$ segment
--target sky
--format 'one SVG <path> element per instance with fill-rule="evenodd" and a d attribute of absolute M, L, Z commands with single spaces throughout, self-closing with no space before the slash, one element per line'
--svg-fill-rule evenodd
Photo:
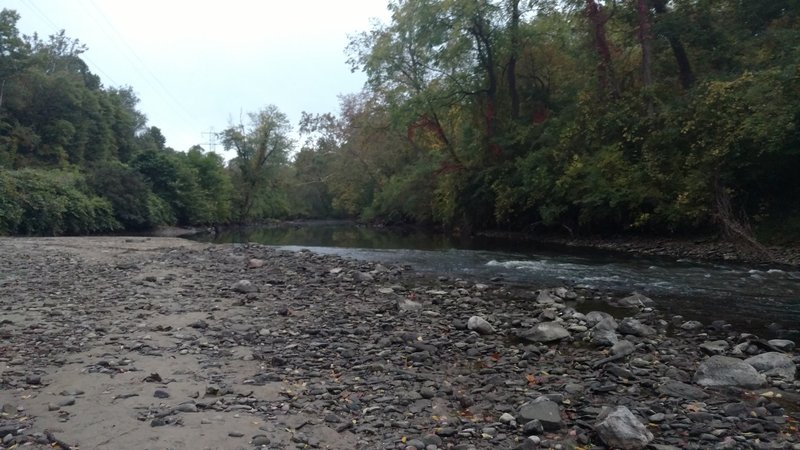
<path fill-rule="evenodd" d="M 349 36 L 370 29 L 374 20 L 389 21 L 385 0 L 191 0 L 4 0 L 3 7 L 15 10 L 22 16 L 17 26 L 22 34 L 37 33 L 44 38 L 64 28 L 67 36 L 87 45 L 89 50 L 81 56 L 106 87 L 131 86 L 141 101 L 137 108 L 148 117 L 148 125 L 160 127 L 170 147 L 183 152 L 197 143 L 210 151 L 210 132 L 218 132 L 233 124 L 247 123 L 247 115 L 273 103 L 287 115 L 295 129 L 303 111 L 313 113 L 338 112 L 338 95 L 359 92 L 367 78 L 361 72 L 351 73 L 345 50 Z M 213 150 L 224 154 L 218 143 Z"/>

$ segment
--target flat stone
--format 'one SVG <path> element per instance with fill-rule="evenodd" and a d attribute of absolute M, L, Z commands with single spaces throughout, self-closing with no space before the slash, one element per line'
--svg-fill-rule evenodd
<path fill-rule="evenodd" d="M 652 306 L 656 303 L 653 300 L 646 296 L 642 294 L 638 293 L 634 293 L 629 296 L 623 298 L 614 302 L 617 306 L 628 308 L 642 308 Z"/>
<path fill-rule="evenodd" d="M 703 389 L 678 381 L 670 380 L 659 387 L 659 393 L 669 396 L 679 398 L 683 398 L 689 400 L 701 400 L 707 398 L 708 394 Z"/>
<path fill-rule="evenodd" d="M 560 412 L 560 408 L 558 404 L 549 400 L 540 400 L 523 404 L 520 408 L 518 415 L 519 418 L 525 421 L 539 420 L 545 431 L 556 431 L 562 428 L 563 424 Z"/>
<path fill-rule="evenodd" d="M 563 339 L 571 335 L 564 327 L 559 324 L 551 322 L 543 322 L 535 325 L 528 330 L 521 333 L 519 337 L 525 340 L 533 342 L 550 342 Z"/>
<path fill-rule="evenodd" d="M 768 341 L 768 344 L 781 351 L 787 352 L 791 352 L 795 347 L 795 342 L 790 340 L 782 339 L 773 339 Z"/>

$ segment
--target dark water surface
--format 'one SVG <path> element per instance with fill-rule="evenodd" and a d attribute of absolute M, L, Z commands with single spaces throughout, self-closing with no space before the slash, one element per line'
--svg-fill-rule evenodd
<path fill-rule="evenodd" d="M 417 271 L 446 274 L 484 281 L 500 276 L 509 282 L 530 285 L 534 288 L 562 286 L 594 288 L 628 294 L 633 291 L 645 293 L 656 301 L 660 309 L 670 314 L 678 314 L 708 323 L 719 318 L 735 324 L 739 330 L 755 332 L 763 335 L 797 338 L 800 332 L 800 271 L 792 269 L 706 263 L 662 258 L 635 257 L 616 253 L 579 250 L 485 238 L 458 240 L 447 236 L 356 226 L 349 223 L 322 222 L 225 232 L 216 237 L 200 236 L 196 239 L 220 243 L 256 242 L 290 250 L 308 249 L 317 252 L 364 260 L 411 265 Z"/>

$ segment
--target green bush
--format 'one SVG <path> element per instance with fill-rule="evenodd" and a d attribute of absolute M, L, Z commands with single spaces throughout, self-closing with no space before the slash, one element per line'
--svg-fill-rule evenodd
<path fill-rule="evenodd" d="M 65 234 L 78 234 L 119 230 L 122 225 L 114 218 L 112 204 L 106 199 L 93 195 L 87 187 L 83 176 L 77 173 L 57 170 L 24 169 L 19 171 L 0 170 L 0 189 L 3 195 L 0 201 L 0 232 L 10 234 L 46 235 Z"/>

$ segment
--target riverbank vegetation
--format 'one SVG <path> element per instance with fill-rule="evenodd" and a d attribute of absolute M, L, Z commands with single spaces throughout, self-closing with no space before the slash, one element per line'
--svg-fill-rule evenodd
<path fill-rule="evenodd" d="M 181 152 L 165 147 L 165 138 L 137 109 L 133 88 L 105 88 L 79 57 L 86 48 L 62 33 L 45 40 L 18 34 L 16 12 L 4 10 L 0 19 L 0 233 L 77 233 L 146 228 L 161 224 L 197 225 L 293 217 L 354 217 L 382 222 L 426 224 L 464 232 L 493 228 L 530 231 L 557 229 L 576 233 L 643 232 L 659 234 L 716 230 L 745 241 L 754 234 L 773 240 L 800 236 L 800 52 L 800 3 L 790 0 L 763 3 L 729 0 L 522 1 L 518 0 L 395 0 L 390 3 L 391 21 L 353 36 L 348 51 L 353 70 L 363 71 L 369 80 L 361 92 L 342 96 L 339 113 L 305 114 L 298 125 L 298 143 L 288 118 L 274 105 L 252 113 L 247 123 L 232 125 L 220 135 L 226 149 L 236 154 L 230 161 L 197 147 Z"/>

